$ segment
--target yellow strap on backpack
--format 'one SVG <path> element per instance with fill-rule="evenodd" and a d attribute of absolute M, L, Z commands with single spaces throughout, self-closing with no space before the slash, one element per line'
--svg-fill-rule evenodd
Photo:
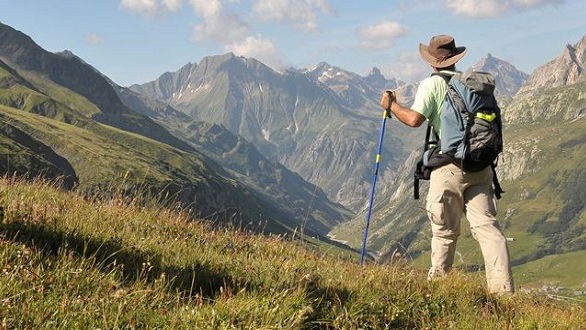
<path fill-rule="evenodd" d="M 496 114 L 494 113 L 490 114 L 480 113 L 482 112 L 477 112 L 476 117 L 487 121 L 490 122 L 491 122 L 496 118 Z"/>

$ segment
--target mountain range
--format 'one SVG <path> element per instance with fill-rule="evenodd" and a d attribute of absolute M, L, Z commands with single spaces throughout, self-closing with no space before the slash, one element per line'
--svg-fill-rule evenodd
<path fill-rule="evenodd" d="M 312 67 L 278 72 L 256 60 L 229 54 L 205 57 L 197 63 L 189 63 L 150 82 L 123 88 L 68 50 L 57 54 L 45 51 L 26 35 L 5 25 L 0 26 L 0 171 L 30 177 L 60 178 L 67 189 L 80 189 L 88 194 L 105 193 L 110 186 L 122 184 L 127 196 L 145 190 L 170 202 L 189 206 L 198 216 L 279 233 L 290 233 L 299 228 L 329 243 L 343 242 L 353 248 L 359 247 L 381 118 L 378 99 L 382 89 L 397 89 L 401 103 L 411 104 L 418 86 L 383 76 L 377 67 L 363 76 L 324 62 Z M 544 257 L 562 254 L 567 263 L 576 251 L 586 249 L 584 204 L 586 188 L 584 171 L 586 99 L 583 93 L 586 38 L 565 47 L 561 55 L 529 75 L 491 54 L 479 60 L 472 68 L 493 73 L 497 80 L 496 93 L 504 113 L 506 148 L 498 168 L 507 192 L 500 205 L 504 231 L 516 240 L 511 244 L 515 265 L 528 266 Z M 397 253 L 426 264 L 430 235 L 423 203 L 412 200 L 412 172 L 423 141 L 423 129 L 410 129 L 391 120 L 386 137 L 369 246 L 370 254 L 384 261 Z M 469 233 L 465 231 L 459 247 L 460 266 L 478 270 L 482 262 Z"/>
<path fill-rule="evenodd" d="M 371 115 L 379 112 L 377 102 L 379 87 L 396 88 L 400 83 L 393 79 L 387 80 L 376 70 L 366 78 L 322 62 L 311 70 L 289 70 L 283 73 L 277 72 L 255 59 L 245 58 L 230 54 L 206 57 L 197 64 L 187 64 L 175 72 L 162 74 L 157 80 L 140 85 L 130 86 L 131 90 L 170 105 L 195 119 L 219 124 L 255 145 L 261 153 L 268 158 L 279 162 L 300 175 L 306 180 L 323 188 L 327 195 L 352 210 L 357 210 L 364 204 L 363 195 L 367 193 L 371 167 L 367 159 L 372 159 L 379 127 L 379 117 Z M 392 166 L 402 158 L 408 149 L 397 137 L 391 137 L 392 144 L 384 151 L 388 166 L 383 171 L 383 176 L 392 176 Z M 416 133 L 397 126 L 398 135 L 412 136 Z"/>
<path fill-rule="evenodd" d="M 307 182 L 281 165 L 262 157 L 248 142 L 231 135 L 221 127 L 208 127 L 204 124 L 195 122 L 172 108 L 116 85 L 71 52 L 51 53 L 44 50 L 26 35 L 5 25 L 0 25 L 0 119 L 3 124 L 0 137 L 2 151 L 1 168 L 4 173 L 32 176 L 43 175 L 48 178 L 62 177 L 66 187 L 74 187 L 90 194 L 103 193 L 121 183 L 123 190 L 135 194 L 144 190 L 169 203 L 179 202 L 193 210 L 196 216 L 282 233 L 290 232 L 303 225 L 309 232 L 323 235 L 334 225 L 348 217 L 350 213 L 340 205 L 327 199 L 321 189 Z M 175 135 L 157 121 L 164 118 L 168 126 L 189 128 L 190 137 Z M 213 132 L 217 135 L 205 135 L 208 140 L 215 138 L 215 144 L 203 139 L 196 129 Z M 256 181 L 240 179 L 253 169 Z M 229 162 L 222 159 L 229 155 Z M 311 201 L 311 207 L 304 207 Z"/>

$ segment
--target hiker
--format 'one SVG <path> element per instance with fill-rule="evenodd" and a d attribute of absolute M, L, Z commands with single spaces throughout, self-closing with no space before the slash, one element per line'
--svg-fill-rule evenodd
<path fill-rule="evenodd" d="M 448 95 L 455 98 L 449 81 L 457 79 L 466 83 L 477 78 L 471 70 L 465 80 L 462 73 L 456 71 L 455 65 L 466 53 L 466 47 L 456 47 L 453 37 L 445 35 L 433 36 L 428 45 L 420 44 L 419 49 L 422 59 L 432 67 L 433 71 L 432 75 L 421 82 L 418 88 L 413 105 L 409 109 L 397 103 L 395 91 L 384 91 L 381 100 L 381 106 L 392 113 L 398 120 L 410 127 L 418 127 L 428 120 L 428 138 L 431 129 L 437 138 L 436 144 L 441 144 L 441 152 L 435 152 L 435 160 L 448 157 L 448 161 L 437 167 L 430 167 L 430 186 L 427 198 L 426 209 L 431 222 L 432 235 L 431 248 L 431 267 L 428 274 L 428 281 L 446 276 L 453 265 L 457 239 L 460 233 L 460 221 L 463 214 L 467 216 L 473 236 L 479 243 L 484 259 L 488 290 L 493 293 L 505 294 L 514 292 L 507 241 L 499 227 L 496 217 L 496 201 L 502 191 L 496 180 L 496 173 L 490 164 L 473 170 L 467 170 L 463 155 L 458 161 L 453 154 L 444 154 L 444 135 L 450 134 L 451 127 L 441 127 L 450 123 L 441 116 L 445 105 L 455 107 L 454 102 L 444 102 Z M 468 123 L 465 136 L 469 138 L 470 128 L 479 117 L 485 120 L 484 125 L 492 125 L 497 113 L 484 114 L 480 112 L 472 116 L 468 116 L 462 121 L 462 128 L 455 128 L 464 131 L 464 123 Z M 492 78 L 492 90 L 488 89 L 489 100 L 494 108 L 498 110 L 499 143 L 502 151 L 502 125 L 496 100 L 492 94 L 494 87 L 494 78 Z M 486 73 L 480 78 L 490 80 L 492 76 Z M 479 90 L 489 84 L 477 85 Z M 428 164 L 433 163 L 432 159 L 427 159 Z M 469 110 L 463 109 L 462 113 L 466 114 Z M 459 99 L 462 104 L 467 100 Z M 446 110 L 445 117 L 449 115 Z"/>

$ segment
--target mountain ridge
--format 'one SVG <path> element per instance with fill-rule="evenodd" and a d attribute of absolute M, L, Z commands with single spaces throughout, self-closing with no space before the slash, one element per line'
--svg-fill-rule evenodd
<path fill-rule="evenodd" d="M 35 79 L 43 80 L 45 84 L 53 84 L 71 90 L 85 98 L 91 103 L 84 110 L 86 115 L 100 122 L 140 134 L 175 146 L 181 149 L 189 148 L 186 144 L 180 141 L 150 119 L 128 109 L 120 100 L 110 84 L 89 65 L 76 56 L 69 56 L 68 53 L 56 54 L 47 51 L 34 42 L 34 40 L 25 34 L 7 25 L 0 23 L 0 59 L 22 76 L 32 73 Z M 43 94 L 54 93 L 54 88 L 45 85 Z"/>
<path fill-rule="evenodd" d="M 489 53 L 484 57 L 482 58 L 472 66 L 472 69 L 491 73 L 495 78 L 496 83 L 495 96 L 514 96 L 525 82 L 529 75 L 521 71 L 510 63 L 494 56 Z"/>
<path fill-rule="evenodd" d="M 573 45 L 567 44 L 560 55 L 547 63 L 535 69 L 518 92 L 518 94 L 533 92 L 546 87 L 552 87 L 567 86 L 586 79 L 584 72 L 586 68 L 586 35 Z"/>
<path fill-rule="evenodd" d="M 362 163 L 355 165 L 358 158 L 370 156 L 370 151 L 375 148 L 372 136 L 380 125 L 377 105 L 378 91 L 367 84 L 364 77 L 341 69 L 337 72 L 351 83 L 349 88 L 335 89 L 336 80 L 319 81 L 322 72 L 307 70 L 292 70 L 277 72 L 255 60 L 226 54 L 206 57 L 200 63 L 191 66 L 191 75 L 185 72 L 185 67 L 158 80 L 138 86 L 131 86 L 132 90 L 154 98 L 161 94 L 155 90 L 169 90 L 168 97 L 159 100 L 172 106 L 197 120 L 220 124 L 229 129 L 232 133 L 243 137 L 254 145 L 269 159 L 278 161 L 310 182 L 323 188 L 330 198 L 339 202 L 354 211 L 364 203 L 356 195 L 367 194 L 370 167 Z M 389 160 L 397 159 L 404 151 L 403 143 L 396 142 L 393 147 L 384 151 Z M 167 82 L 174 79 L 183 80 L 172 92 Z M 398 131 L 409 136 L 415 134 L 402 127 L 396 127 Z M 335 67 L 321 62 L 321 68 L 328 72 Z M 386 169 L 381 170 L 392 177 L 391 165 Z M 166 83 L 165 87 L 152 87 Z M 344 177 L 344 182 L 335 178 Z"/>

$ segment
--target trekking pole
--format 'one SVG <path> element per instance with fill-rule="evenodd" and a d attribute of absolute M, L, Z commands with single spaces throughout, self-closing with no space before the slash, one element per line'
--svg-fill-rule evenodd
<path fill-rule="evenodd" d="M 386 122 L 387 118 L 391 118 L 390 110 L 385 109 L 383 113 L 383 119 L 381 127 L 381 132 L 378 145 L 378 148 L 375 160 L 375 168 L 373 176 L 372 187 L 371 189 L 369 205 L 367 214 L 363 240 L 362 244 L 360 262 L 361 267 L 364 263 L 364 260 L 366 252 L 366 245 L 368 233 L 374 200 L 375 194 L 375 189 L 378 175 L 381 156 L 383 142 L 385 130 Z"/>

